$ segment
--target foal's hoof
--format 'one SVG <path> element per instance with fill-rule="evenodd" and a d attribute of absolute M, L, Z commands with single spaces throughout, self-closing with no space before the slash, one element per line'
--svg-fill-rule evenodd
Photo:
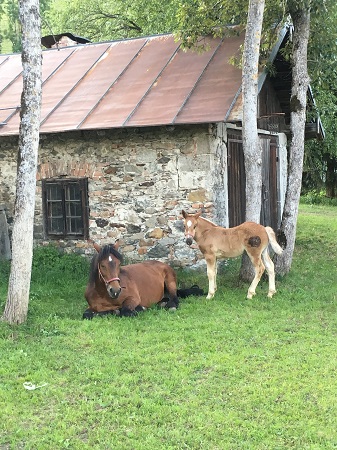
<path fill-rule="evenodd" d="M 272 291 L 269 291 L 267 296 L 268 298 L 272 298 L 273 296 L 276 292 L 276 290 Z"/>
<path fill-rule="evenodd" d="M 257 294 L 254 292 L 248 292 L 247 297 L 247 299 L 251 299 Z"/>

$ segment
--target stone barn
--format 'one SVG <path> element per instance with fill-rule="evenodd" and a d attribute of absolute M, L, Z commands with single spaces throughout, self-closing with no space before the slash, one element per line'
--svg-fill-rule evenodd
<path fill-rule="evenodd" d="M 124 256 L 131 262 L 155 257 L 176 266 L 196 263 L 200 254 L 184 244 L 180 210 L 202 210 L 208 218 L 224 226 L 234 226 L 245 220 L 245 178 L 242 149 L 241 70 L 230 62 L 239 56 L 244 37 L 241 33 L 221 39 L 205 38 L 206 52 L 184 51 L 171 34 L 119 41 L 62 46 L 43 51 L 43 92 L 36 194 L 34 241 L 37 246 L 52 242 L 67 252 L 92 253 L 91 240 L 104 244 L 120 239 Z M 280 50 L 289 37 L 289 29 L 284 29 L 271 57 L 275 68 L 274 77 L 262 72 L 259 81 L 259 111 L 258 120 L 260 141 L 263 149 L 263 208 L 261 222 L 276 229 L 280 223 L 285 194 L 287 158 L 287 132 L 289 128 L 291 71 Z M 21 54 L 0 55 L 0 215 L 10 235 L 14 211 L 20 104 L 22 85 Z M 317 120 L 308 127 L 313 137 L 322 131 Z M 4 236 L 2 250 L 8 254 L 8 240 Z"/>

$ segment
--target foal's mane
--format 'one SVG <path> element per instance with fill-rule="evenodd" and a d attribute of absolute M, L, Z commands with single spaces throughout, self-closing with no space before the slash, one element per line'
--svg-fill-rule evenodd
<path fill-rule="evenodd" d="M 101 262 L 109 257 L 109 255 L 113 255 L 116 258 L 121 262 L 123 262 L 123 257 L 114 246 L 113 244 L 109 244 L 104 246 L 103 246 L 99 252 L 95 255 L 93 257 L 91 261 L 89 278 L 89 282 L 90 284 L 94 284 L 96 279 L 98 275 L 98 266 Z"/>
<path fill-rule="evenodd" d="M 219 226 L 217 225 L 208 219 L 203 217 L 199 217 L 199 221 L 201 219 L 206 222 L 210 225 L 214 227 L 215 227 Z"/>

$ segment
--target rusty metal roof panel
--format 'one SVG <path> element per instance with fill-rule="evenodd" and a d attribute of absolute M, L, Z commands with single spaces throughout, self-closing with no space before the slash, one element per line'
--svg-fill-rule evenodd
<path fill-rule="evenodd" d="M 131 126 L 143 126 L 168 124 L 172 124 L 177 113 L 192 90 L 197 82 L 201 74 L 205 69 L 215 49 L 219 43 L 218 40 L 209 40 L 210 48 L 206 51 L 199 54 L 195 52 L 186 52 L 180 49 L 178 51 L 168 63 L 149 91 L 147 95 L 138 105 L 130 119 L 126 121 L 124 125 Z"/>
<path fill-rule="evenodd" d="M 225 121 L 227 114 L 230 109 L 235 96 L 241 85 L 241 69 L 231 63 L 231 58 L 235 57 L 240 57 L 239 50 L 242 43 L 242 36 L 235 36 L 223 40 L 208 65 L 187 101 L 177 115 L 175 122 L 176 124 L 193 123 L 218 122 Z"/>
<path fill-rule="evenodd" d="M 2 94 L 15 79 L 21 74 L 22 70 L 21 55 L 1 55 L 0 60 L 0 93 Z"/>
<path fill-rule="evenodd" d="M 124 73 L 116 83 L 110 89 L 100 103 L 81 126 L 81 129 L 98 128 L 122 127 L 143 98 L 147 96 L 149 91 L 166 65 L 171 59 L 179 46 L 171 36 L 162 36 L 159 38 L 149 38 L 139 50 L 139 52 L 125 69 Z M 136 41 L 125 41 L 119 44 L 123 48 L 131 45 L 130 42 L 138 42 Z"/>
<path fill-rule="evenodd" d="M 50 128 L 55 128 L 55 119 L 58 123 L 57 131 L 61 131 L 81 128 L 104 128 L 105 114 L 109 115 L 109 111 L 96 114 L 97 109 L 113 87 L 118 84 L 124 72 L 131 62 L 136 56 L 145 43 L 145 39 L 113 43 L 108 46 L 100 44 L 94 47 L 100 48 L 100 56 L 86 73 L 81 82 L 74 86 L 74 88 L 58 107 L 42 125 L 41 132 L 48 132 Z M 94 117 L 94 121 L 91 126 L 86 126 L 86 122 Z"/>
<path fill-rule="evenodd" d="M 82 118 L 88 107 L 88 89 L 77 94 L 77 90 L 84 86 L 86 77 L 109 47 L 108 43 L 103 45 L 91 46 L 90 47 L 80 46 L 66 59 L 61 67 L 56 71 L 54 75 L 47 80 L 43 87 L 42 107 L 41 116 L 41 132 L 50 132 L 70 130 L 77 128 L 78 120 L 74 124 L 73 116 L 80 114 Z M 71 98 L 76 99 L 72 109 L 67 108 L 67 104 Z M 92 82 L 92 89 L 95 90 L 95 82 Z"/>
<path fill-rule="evenodd" d="M 20 107 L 21 99 L 22 87 L 23 85 L 21 76 L 16 76 L 18 77 L 13 78 L 12 82 L 6 86 L 5 91 L 5 95 L 1 96 L 2 97 L 1 104 L 1 108 L 8 108 L 12 109 L 13 108 Z"/>
<path fill-rule="evenodd" d="M 243 37 L 221 39 L 209 39 L 209 47 L 207 51 L 200 53 L 182 50 L 172 35 L 162 35 L 143 38 L 59 48 L 43 51 L 43 85 L 41 119 L 41 132 L 46 133 L 60 132 L 69 130 L 166 125 L 177 123 L 204 123 L 224 120 L 241 82 L 241 71 L 229 63 L 229 58 L 235 55 L 243 41 Z M 19 134 L 19 110 L 22 82 L 21 54 L 0 56 L 0 135 Z"/>

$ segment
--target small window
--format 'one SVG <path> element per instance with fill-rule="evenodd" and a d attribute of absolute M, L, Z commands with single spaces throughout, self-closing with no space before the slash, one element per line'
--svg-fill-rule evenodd
<path fill-rule="evenodd" d="M 87 179 L 63 179 L 43 180 L 42 184 L 43 194 L 43 199 L 44 215 L 46 235 L 51 238 L 88 239 L 88 214 L 89 216 Z"/>

